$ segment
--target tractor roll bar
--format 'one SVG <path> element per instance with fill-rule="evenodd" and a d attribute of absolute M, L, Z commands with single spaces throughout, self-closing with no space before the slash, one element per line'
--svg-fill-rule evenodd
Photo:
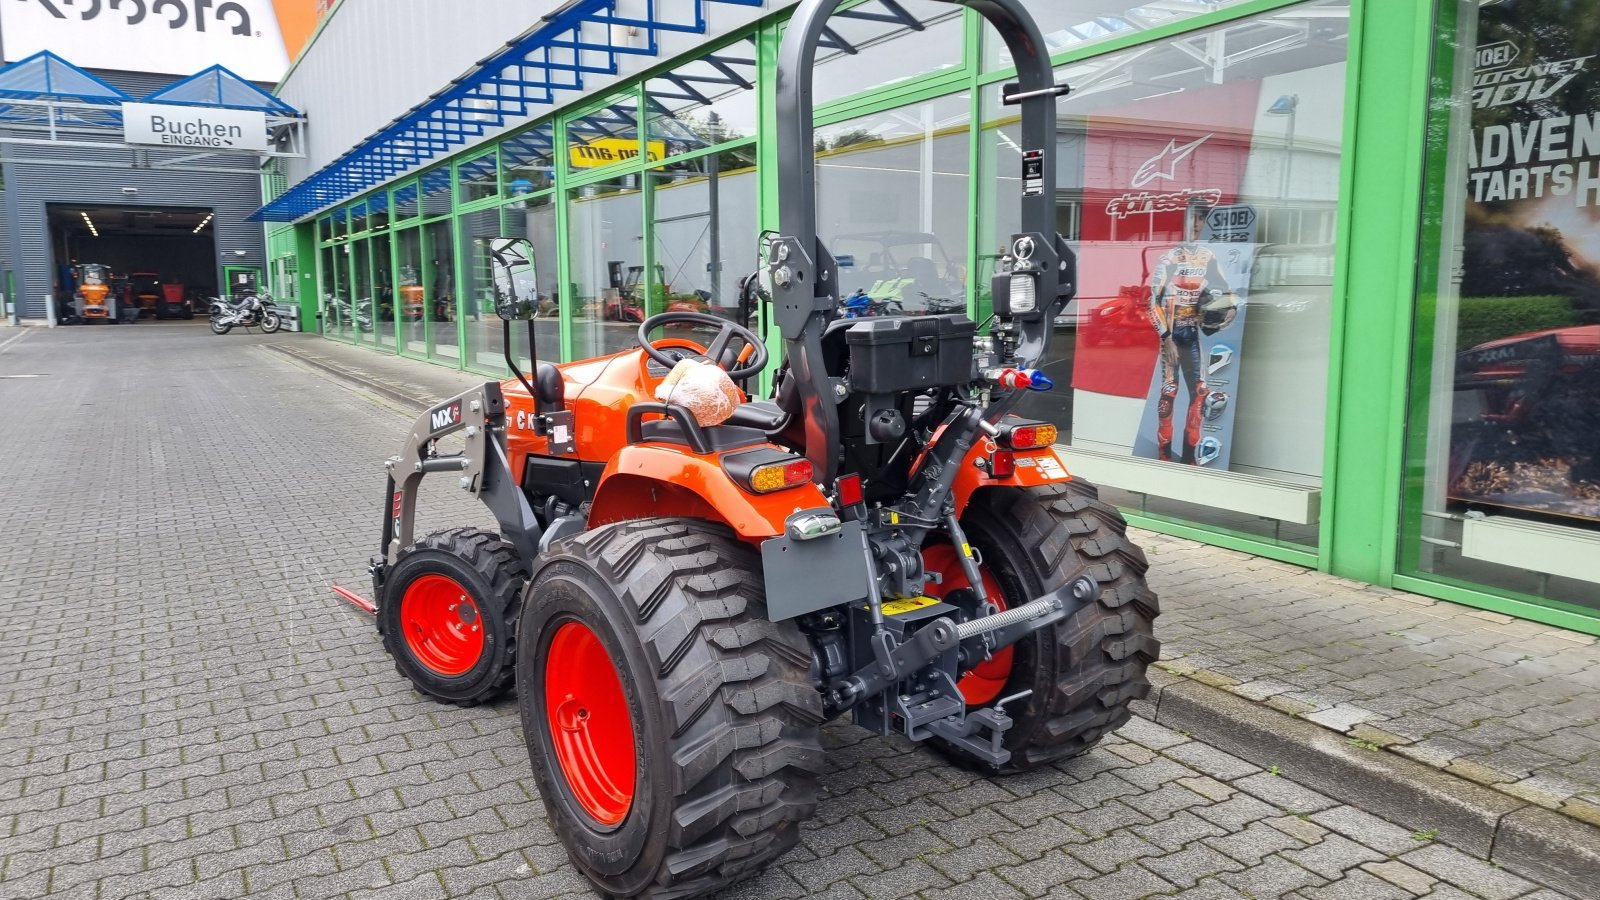
<path fill-rule="evenodd" d="M 818 483 L 829 487 L 838 471 L 840 428 L 834 390 L 823 360 L 821 335 L 839 304 L 837 265 L 818 237 L 815 177 L 813 68 L 828 18 L 845 0 L 804 0 L 790 20 L 780 51 L 776 79 L 778 174 L 781 195 L 780 236 L 769 242 L 767 265 L 772 277 L 774 318 L 787 345 L 787 355 L 804 419 L 806 453 Z M 1006 101 L 1021 106 L 1023 146 L 1031 153 L 1029 176 L 1043 189 L 1023 192 L 1020 234 L 1038 234 L 1043 241 L 1055 241 L 1056 128 L 1055 101 L 1058 95 L 1050 59 L 1040 31 L 1019 0 L 943 0 L 978 12 L 1000 32 L 1017 64 L 1018 82 Z M 1041 355 L 1048 339 L 1050 315 L 1022 324 L 1022 344 L 1032 356 Z M 1052 291 L 1045 303 L 1057 300 Z"/>

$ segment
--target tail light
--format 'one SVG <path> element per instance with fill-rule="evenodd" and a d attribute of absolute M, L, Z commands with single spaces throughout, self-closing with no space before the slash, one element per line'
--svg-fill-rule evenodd
<path fill-rule="evenodd" d="M 1026 450 L 1039 449 L 1051 446 L 1056 442 L 1058 432 L 1055 425 L 1041 422 L 1024 421 L 1002 426 L 998 437 L 1002 445 L 1014 450 Z"/>
<path fill-rule="evenodd" d="M 864 494 L 862 482 L 859 474 L 851 473 L 838 478 L 836 483 L 839 506 L 844 509 L 864 502 Z"/>
<path fill-rule="evenodd" d="M 721 459 L 724 470 L 741 486 L 752 493 L 767 494 L 800 486 L 813 481 L 813 470 L 809 461 L 804 458 L 769 448 L 759 448 L 754 450 L 728 454 Z"/>
<path fill-rule="evenodd" d="M 795 487 L 811 482 L 813 470 L 810 462 L 803 459 L 793 461 L 760 465 L 751 471 L 750 487 L 754 492 L 763 494 Z"/>

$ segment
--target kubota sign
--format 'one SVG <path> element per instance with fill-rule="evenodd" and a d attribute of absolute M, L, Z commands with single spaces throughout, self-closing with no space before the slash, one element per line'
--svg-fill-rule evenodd
<path fill-rule="evenodd" d="M 186 75 L 220 63 L 248 80 L 275 83 L 287 69 L 288 58 L 278 16 L 273 0 L 3 0 L 0 4 L 0 32 L 6 61 L 16 61 L 43 50 L 51 50 L 79 67 Z"/>
<path fill-rule="evenodd" d="M 176 106 L 161 104 L 123 103 L 124 139 L 129 143 L 185 148 L 251 151 L 264 151 L 269 149 L 264 114 L 256 111 Z"/>

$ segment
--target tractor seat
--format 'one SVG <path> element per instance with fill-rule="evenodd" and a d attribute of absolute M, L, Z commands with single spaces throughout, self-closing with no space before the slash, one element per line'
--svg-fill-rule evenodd
<path fill-rule="evenodd" d="M 773 400 L 751 400 L 737 406 L 725 425 L 759 429 L 765 433 L 775 432 L 785 424 L 788 416 Z"/>
<path fill-rule="evenodd" d="M 766 443 L 767 437 L 765 432 L 756 428 L 725 424 L 700 428 L 711 452 L 718 453 L 749 446 Z M 648 442 L 662 442 L 692 445 L 681 423 L 674 419 L 655 419 L 641 422 L 641 439 Z"/>

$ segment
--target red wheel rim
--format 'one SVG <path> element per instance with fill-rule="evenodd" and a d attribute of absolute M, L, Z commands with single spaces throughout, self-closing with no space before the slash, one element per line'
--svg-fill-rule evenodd
<path fill-rule="evenodd" d="M 402 596 L 399 616 L 401 629 L 411 653 L 423 665 L 437 673 L 448 676 L 460 675 L 472 669 L 482 655 L 484 642 L 482 617 L 475 602 L 461 585 L 450 577 L 438 574 L 425 574 L 413 581 Z"/>
<path fill-rule="evenodd" d="M 957 686 L 968 705 L 984 705 L 997 698 L 1003 689 L 1011 673 L 1013 662 L 1013 646 L 1006 646 L 959 679 Z M 926 571 L 941 573 L 943 583 L 933 584 L 930 580 L 925 589 L 929 596 L 942 599 L 954 591 L 972 587 L 962 567 L 956 550 L 951 544 L 933 544 L 923 547 L 924 566 Z M 981 565 L 979 569 L 988 600 L 1003 612 L 1008 607 L 997 580 L 987 567 Z"/>
<path fill-rule="evenodd" d="M 600 824 L 610 826 L 620 823 L 627 815 L 635 793 L 636 761 L 633 724 L 617 668 L 596 634 L 583 623 L 568 621 L 559 627 L 552 638 L 545 660 L 545 703 L 549 732 L 560 768 L 578 804 Z"/>

